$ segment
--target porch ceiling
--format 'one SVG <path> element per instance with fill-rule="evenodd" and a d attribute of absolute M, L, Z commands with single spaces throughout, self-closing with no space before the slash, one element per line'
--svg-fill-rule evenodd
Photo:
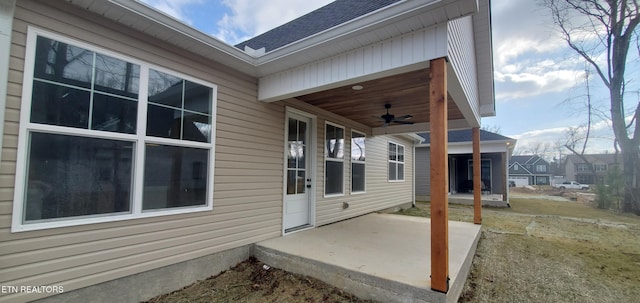
<path fill-rule="evenodd" d="M 409 120 L 415 124 L 429 122 L 429 68 L 418 70 L 340 87 L 295 97 L 299 100 L 363 124 L 373 128 L 381 127 L 384 123 L 379 117 L 386 113 L 385 104 L 391 104 L 390 113 L 396 116 L 410 115 L 414 116 Z M 465 118 L 453 100 L 450 94 L 448 100 L 448 120 L 456 120 Z M 354 85 L 361 85 L 363 90 L 353 90 Z M 393 122 L 392 125 L 400 125 Z"/>

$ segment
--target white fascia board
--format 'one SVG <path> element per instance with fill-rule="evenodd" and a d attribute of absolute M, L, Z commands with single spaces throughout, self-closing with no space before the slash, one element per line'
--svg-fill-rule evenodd
<path fill-rule="evenodd" d="M 495 99 L 494 70 L 493 61 L 493 50 L 491 20 L 491 0 L 479 0 L 479 12 L 473 16 L 474 39 L 475 41 L 476 55 L 480 109 L 480 117 L 496 116 Z"/>

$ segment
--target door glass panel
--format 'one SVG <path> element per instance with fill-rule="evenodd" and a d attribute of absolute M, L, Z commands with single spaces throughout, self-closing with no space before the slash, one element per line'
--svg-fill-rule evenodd
<path fill-rule="evenodd" d="M 305 122 L 299 121 L 298 122 L 298 142 L 299 140 L 302 144 L 306 145 L 306 132 L 307 126 Z"/>
<path fill-rule="evenodd" d="M 294 170 L 288 170 L 287 179 L 287 193 L 288 195 L 295 194 L 296 192 L 296 171 Z"/>
<path fill-rule="evenodd" d="M 306 185 L 305 180 L 305 176 L 306 172 L 303 170 L 298 170 L 297 178 L 296 182 L 297 188 L 297 193 L 300 194 L 305 193 Z"/>
<path fill-rule="evenodd" d="M 288 133 L 287 137 L 288 141 L 287 160 L 287 166 L 288 170 L 287 177 L 287 194 L 301 194 L 305 193 L 306 187 L 306 159 L 305 155 L 306 149 L 306 135 L 307 123 L 297 120 L 293 118 L 289 118 L 288 123 Z"/>

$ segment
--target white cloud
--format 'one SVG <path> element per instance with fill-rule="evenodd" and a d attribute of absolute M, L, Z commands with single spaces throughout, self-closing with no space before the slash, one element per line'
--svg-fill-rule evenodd
<path fill-rule="evenodd" d="M 526 153 L 535 147 L 541 147 L 539 148 L 548 147 L 545 156 L 549 158 L 555 157 L 561 154 L 566 154 L 571 152 L 562 146 L 567 142 L 569 126 L 566 127 L 558 127 L 534 130 L 507 136 L 518 140 L 516 146 L 516 152 L 522 152 Z M 596 121 L 592 126 L 590 136 L 585 153 L 594 153 L 613 152 L 613 134 L 609 120 Z M 582 140 L 577 144 L 581 149 Z"/>
<path fill-rule="evenodd" d="M 218 31 L 212 34 L 216 37 L 231 44 L 235 44 L 254 36 L 265 32 L 305 14 L 333 1 L 331 0 L 315 0 L 311 1 L 289 0 L 273 0 L 269 1 L 253 0 L 223 0 L 222 4 L 226 6 L 230 9 L 230 13 L 226 14 L 222 19 L 218 21 Z"/>
<path fill-rule="evenodd" d="M 493 7 L 494 61 L 494 78 L 496 86 L 496 101 L 507 101 L 565 91 L 574 87 L 584 72 L 584 62 L 571 51 L 557 30 L 553 29 L 553 21 L 545 9 L 537 5 L 535 1 L 525 0 L 517 1 L 502 1 Z"/>

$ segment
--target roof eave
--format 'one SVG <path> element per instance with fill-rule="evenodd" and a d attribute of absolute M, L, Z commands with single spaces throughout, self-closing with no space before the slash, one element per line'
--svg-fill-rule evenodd
<path fill-rule="evenodd" d="M 248 74 L 256 76 L 256 62 L 255 58 L 244 52 L 210 35 L 204 33 L 182 22 L 139 1 L 131 0 L 108 0 L 109 3 L 118 8 L 139 16 L 145 20 L 160 26 L 185 38 L 197 42 L 208 49 L 202 55 L 212 59 L 235 69 Z M 82 1 L 75 1 L 71 3 L 82 6 Z M 84 8 L 91 10 L 94 6 L 92 5 Z M 100 13 L 98 10 L 94 12 Z M 119 22 L 119 20 L 113 20 Z"/>
<path fill-rule="evenodd" d="M 325 47 L 337 42 L 352 38 L 364 33 L 377 29 L 395 25 L 399 22 L 415 16 L 446 9 L 447 16 L 447 20 L 451 20 L 472 14 L 477 12 L 477 5 L 476 0 L 435 0 L 431 1 L 401 1 L 347 22 L 273 50 L 257 58 L 257 62 L 259 70 L 268 65 L 273 65 L 299 55 L 306 50 L 313 48 Z M 453 4 L 457 4 L 458 7 L 464 7 L 469 9 L 452 12 L 448 8 Z M 434 19 L 433 23 L 424 26 L 428 27 L 443 23 L 442 21 L 438 22 Z M 409 32 L 416 29 L 407 29 L 404 31 Z M 268 73 L 274 72 L 270 69 Z M 403 29 L 393 28 L 397 30 Z"/>

